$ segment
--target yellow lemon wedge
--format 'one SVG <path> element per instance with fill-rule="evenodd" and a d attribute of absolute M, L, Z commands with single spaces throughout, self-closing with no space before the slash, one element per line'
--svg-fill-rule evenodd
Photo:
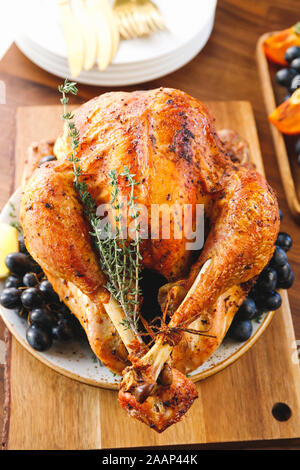
<path fill-rule="evenodd" d="M 4 278 L 9 274 L 9 270 L 5 264 L 5 259 L 8 254 L 19 251 L 18 232 L 16 228 L 9 225 L 5 223 L 0 223 L 0 278 Z"/>

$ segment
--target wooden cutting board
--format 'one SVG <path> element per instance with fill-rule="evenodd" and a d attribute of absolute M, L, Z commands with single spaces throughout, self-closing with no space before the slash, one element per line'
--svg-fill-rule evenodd
<path fill-rule="evenodd" d="M 4 442 L 7 449 L 85 449 L 196 444 L 300 438 L 300 372 L 296 349 L 296 345 L 287 294 L 284 290 L 282 307 L 276 313 L 268 329 L 253 347 L 235 363 L 216 375 L 197 384 L 199 397 L 182 421 L 160 435 L 128 417 L 118 404 L 116 392 L 100 389 L 80 383 L 60 375 L 41 363 L 22 348 L 14 338 L 8 337 L 7 348 L 6 400 L 7 407 Z M 60 119 L 61 107 L 21 107 L 17 114 L 16 164 L 15 187 L 19 185 L 27 147 L 33 140 L 52 139 L 59 134 L 62 124 Z M 253 113 L 249 102 L 210 102 L 209 106 L 216 118 L 218 129 L 226 127 L 237 130 L 250 143 L 252 159 L 262 173 L 263 167 Z M 284 403 L 291 409 L 291 417 L 286 421 L 277 421 L 271 412 L 276 403 Z"/>

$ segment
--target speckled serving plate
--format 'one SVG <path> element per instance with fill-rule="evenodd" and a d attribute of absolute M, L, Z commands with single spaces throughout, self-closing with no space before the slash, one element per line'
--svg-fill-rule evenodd
<path fill-rule="evenodd" d="M 114 374 L 108 369 L 96 358 L 87 341 L 76 341 L 66 344 L 54 344 L 51 349 L 45 352 L 39 352 L 31 348 L 27 342 L 26 337 L 26 320 L 19 317 L 15 311 L 6 309 L 0 306 L 0 314 L 7 327 L 14 336 L 26 350 L 43 363 L 60 373 L 64 375 L 79 381 L 96 386 L 114 390 L 118 388 L 120 377 Z M 193 381 L 198 381 L 208 377 L 220 371 L 235 361 L 240 357 L 254 344 L 264 331 L 270 322 L 274 312 L 271 312 L 263 315 L 260 323 L 253 322 L 253 332 L 249 340 L 243 343 L 235 342 L 227 337 L 220 346 L 206 362 L 189 375 Z M 0 216 L 0 222 L 11 223 L 13 219 L 11 215 L 12 209 L 12 203 L 15 208 L 15 214 L 19 214 L 19 206 L 21 190 L 19 188 L 11 197 L 3 209 Z M 2 281 L 0 288 L 4 287 Z"/>

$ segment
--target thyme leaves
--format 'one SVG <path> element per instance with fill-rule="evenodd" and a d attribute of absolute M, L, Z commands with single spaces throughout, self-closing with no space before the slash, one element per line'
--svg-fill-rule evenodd
<path fill-rule="evenodd" d="M 141 274 L 141 263 L 142 257 L 140 251 L 141 236 L 140 238 L 139 210 L 136 202 L 135 189 L 139 182 L 135 180 L 135 175 L 131 173 L 130 167 L 126 165 L 119 175 L 116 170 L 110 171 L 108 175 L 111 189 L 111 198 L 110 203 L 114 216 L 114 225 L 110 222 L 105 223 L 97 216 L 96 203 L 89 191 L 88 186 L 82 179 L 82 171 L 80 165 L 80 160 L 77 156 L 79 145 L 79 133 L 73 120 L 74 115 L 66 110 L 69 100 L 68 93 L 76 95 L 78 91 L 75 82 L 70 82 L 66 79 L 64 83 L 57 88 L 62 95 L 61 101 L 64 111 L 62 116 L 70 139 L 72 152 L 69 158 L 73 165 L 74 181 L 74 187 L 79 196 L 84 208 L 84 212 L 91 225 L 91 234 L 98 250 L 101 269 L 108 279 L 106 287 L 109 292 L 120 304 L 125 315 L 122 325 L 126 328 L 130 328 L 137 334 L 139 327 L 139 309 L 141 294 L 140 286 Z M 133 233 L 130 240 L 124 239 L 122 226 L 123 218 L 122 212 L 123 207 L 119 200 L 119 181 L 123 177 L 130 192 L 128 204 L 129 217 L 134 222 Z"/>

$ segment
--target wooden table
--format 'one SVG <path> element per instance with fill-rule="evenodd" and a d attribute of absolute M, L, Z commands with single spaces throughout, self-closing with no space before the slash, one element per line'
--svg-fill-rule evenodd
<path fill-rule="evenodd" d="M 296 336 L 300 339 L 300 231 L 288 212 L 279 175 L 259 82 L 255 60 L 255 46 L 258 37 L 265 31 L 281 29 L 295 23 L 298 18 L 298 3 L 294 0 L 242 0 L 219 0 L 214 30 L 210 39 L 204 50 L 190 63 L 180 70 L 168 76 L 155 81 L 134 87 L 127 87 L 128 90 L 165 86 L 179 88 L 196 97 L 203 100 L 247 100 L 251 102 L 254 109 L 267 178 L 277 193 L 284 216 L 282 230 L 287 231 L 293 237 L 294 245 L 293 249 L 289 254 L 290 263 L 296 275 L 296 281 L 289 294 Z M 62 80 L 41 70 L 33 64 L 13 45 L 0 63 L 0 79 L 6 83 L 6 105 L 0 105 L 0 206 L 2 207 L 12 192 L 15 169 L 14 164 L 14 144 L 16 108 L 19 106 L 57 104 L 58 100 L 57 87 Z M 107 90 L 99 87 L 80 86 L 78 97 L 74 101 L 80 103 Z M 4 393 L 3 389 L 4 377 L 4 366 L 0 363 L 0 430 L 3 424 Z M 6 333 L 4 326 L 0 322 L 0 340 Z M 277 445 L 282 448 L 291 448 L 291 443 Z"/>

